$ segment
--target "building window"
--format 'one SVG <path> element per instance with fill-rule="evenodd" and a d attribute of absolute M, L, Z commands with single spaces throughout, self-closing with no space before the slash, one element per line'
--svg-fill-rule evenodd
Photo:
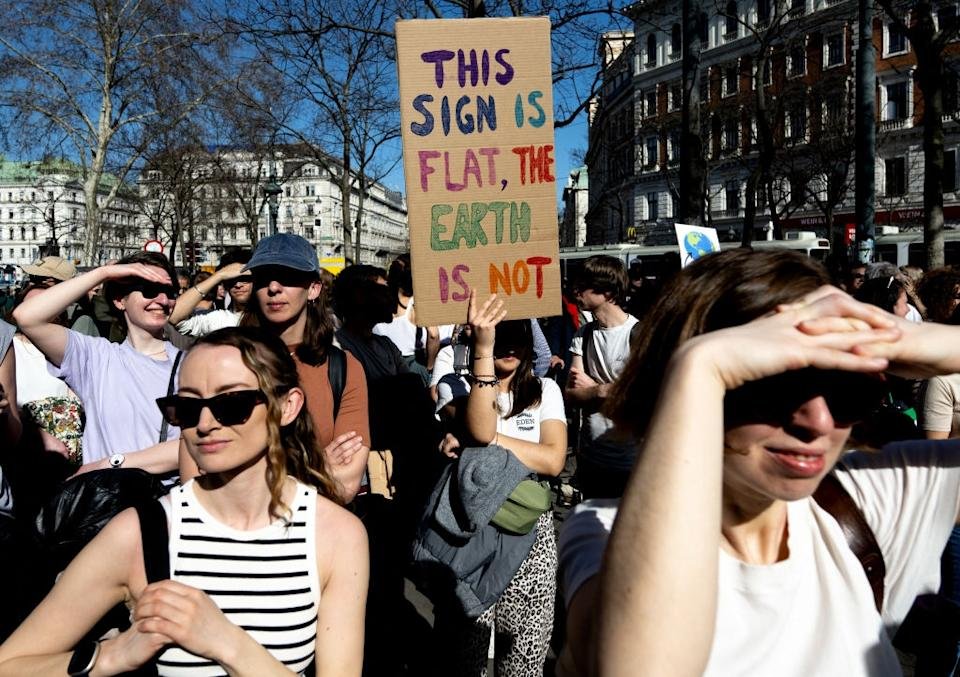
<path fill-rule="evenodd" d="M 314 227 L 310 225 L 306 225 L 308 226 L 304 226 L 304 237 L 309 240 L 313 240 L 315 236 L 314 233 Z"/>
<path fill-rule="evenodd" d="M 314 214 L 314 205 L 309 203 L 306 207 L 306 212 L 308 216 L 313 216 Z"/>
<path fill-rule="evenodd" d="M 756 26 L 759 28 L 763 28 L 770 24 L 770 0 L 757 0 L 756 10 L 757 14 Z"/>
<path fill-rule="evenodd" d="M 842 32 L 826 36 L 824 47 L 824 63 L 827 68 L 834 67 L 845 63 L 844 36 Z"/>
<path fill-rule="evenodd" d="M 680 159 L 680 129 L 672 129 L 668 135 L 668 163 L 671 165 L 675 165 L 679 163 Z"/>
<path fill-rule="evenodd" d="M 652 33 L 648 35 L 646 49 L 646 65 L 649 67 L 655 66 L 657 58 L 656 51 L 657 53 L 657 43 L 656 36 Z"/>
<path fill-rule="evenodd" d="M 740 206 L 740 187 L 739 182 L 735 180 L 731 180 L 726 182 L 724 190 L 725 194 L 725 202 L 726 208 L 724 213 L 728 216 L 739 216 Z"/>
<path fill-rule="evenodd" d="M 942 101 L 943 111 L 944 115 L 955 115 L 960 109 L 960 99 L 958 87 L 960 82 L 952 64 L 944 68 L 943 79 Z"/>
<path fill-rule="evenodd" d="M 806 0 L 792 0 L 789 11 L 791 15 L 797 16 L 802 15 L 806 12 Z"/>
<path fill-rule="evenodd" d="M 651 169 L 656 167 L 658 160 L 658 140 L 656 136 L 650 136 L 646 138 L 645 160 L 644 167 L 647 169 Z"/>
<path fill-rule="evenodd" d="M 805 44 L 801 41 L 790 46 L 787 58 L 787 72 L 789 77 L 796 77 L 804 75 L 806 71 Z"/>
<path fill-rule="evenodd" d="M 723 76 L 723 96 L 730 96 L 737 93 L 738 89 L 738 77 L 739 75 L 737 65 L 735 64 L 724 67 Z"/>
<path fill-rule="evenodd" d="M 837 134 L 845 131 L 846 127 L 845 104 L 845 93 L 828 94 L 824 99 L 823 118 L 824 133 L 829 134 Z"/>
<path fill-rule="evenodd" d="M 805 104 L 800 103 L 790 108 L 785 118 L 785 136 L 788 141 L 805 141 L 807 132 L 807 113 Z"/>
<path fill-rule="evenodd" d="M 937 25 L 938 31 L 945 32 L 955 33 L 958 27 L 957 16 L 957 6 L 951 4 L 940 7 L 936 10 Z"/>
<path fill-rule="evenodd" d="M 732 151 L 737 149 L 739 145 L 739 124 L 737 118 L 730 118 L 724 121 L 723 134 L 723 149 L 727 151 Z"/>
<path fill-rule="evenodd" d="M 315 185 L 311 184 L 309 184 L 305 186 L 305 192 L 306 196 L 311 197 L 315 196 Z"/>
<path fill-rule="evenodd" d="M 954 148 L 949 150 L 944 150 L 943 157 L 943 163 L 942 182 L 943 192 L 955 192 L 957 189 L 957 153 Z"/>
<path fill-rule="evenodd" d="M 908 82 L 904 79 L 884 86 L 884 90 L 886 97 L 886 102 L 884 106 L 882 119 L 885 121 L 902 120 L 908 118 Z"/>
<path fill-rule="evenodd" d="M 681 26 L 678 24 L 673 24 L 671 30 L 671 55 L 674 59 L 681 55 L 682 47 L 682 35 Z"/>
<path fill-rule="evenodd" d="M 907 52 L 907 41 L 906 34 L 897 26 L 894 23 L 890 22 L 885 25 L 886 37 L 884 55 L 891 55 Z"/>
<path fill-rule="evenodd" d="M 31 229 L 31 239 L 36 241 L 37 237 L 37 228 L 38 227 L 34 226 Z"/>
<path fill-rule="evenodd" d="M 659 218 L 658 207 L 658 192 L 652 192 L 647 194 L 647 220 L 654 221 Z"/>
<path fill-rule="evenodd" d="M 675 111 L 680 110 L 682 106 L 682 85 L 678 82 L 670 86 L 669 93 L 669 111 Z"/>
<path fill-rule="evenodd" d="M 726 4 L 725 19 L 725 39 L 734 39 L 737 37 L 738 29 L 738 8 L 737 3 L 733 0 L 732 0 Z"/>
<path fill-rule="evenodd" d="M 709 18 L 706 12 L 701 12 L 698 19 L 699 38 L 703 49 L 707 48 L 709 39 Z"/>
<path fill-rule="evenodd" d="M 906 170 L 905 157 L 898 157 L 885 159 L 885 195 L 889 197 L 903 196 L 906 191 Z"/>
<path fill-rule="evenodd" d="M 645 97 L 645 111 L 646 117 L 653 117 L 657 115 L 657 96 L 656 87 L 654 89 L 646 92 Z"/>

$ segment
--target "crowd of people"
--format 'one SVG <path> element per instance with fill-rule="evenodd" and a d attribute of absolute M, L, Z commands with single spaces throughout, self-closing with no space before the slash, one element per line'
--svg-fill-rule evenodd
<path fill-rule="evenodd" d="M 538 319 L 510 319 L 502 298 L 471 293 L 460 325 L 418 325 L 409 255 L 400 255 L 388 268 L 352 264 L 335 276 L 321 269 L 312 244 L 284 232 L 262 239 L 253 251 L 229 251 L 214 271 L 183 275 L 161 254 L 141 252 L 84 273 L 56 256 L 23 267 L 24 282 L 0 331 L 0 573 L 9 590 L 0 615 L 0 675 L 487 675 L 581 675 L 954 674 L 960 649 L 960 447 L 960 278 L 953 267 L 925 271 L 882 263 L 848 267 L 833 278 L 818 262 L 793 252 L 734 250 L 708 256 L 660 281 L 610 256 L 591 256 L 565 284 L 558 314 Z M 408 603 L 411 585 L 433 603 L 431 628 Z M 145 477 L 157 488 L 131 495 L 122 488 Z M 50 555 L 67 543 L 69 557 Z"/>

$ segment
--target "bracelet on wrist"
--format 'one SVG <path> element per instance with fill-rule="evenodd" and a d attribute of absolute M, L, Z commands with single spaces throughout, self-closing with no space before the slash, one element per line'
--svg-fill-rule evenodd
<path fill-rule="evenodd" d="M 471 375 L 467 377 L 468 382 L 479 387 L 487 386 L 492 387 L 499 385 L 500 379 L 495 376 L 489 376 L 483 375 L 479 376 L 475 375 Z"/>

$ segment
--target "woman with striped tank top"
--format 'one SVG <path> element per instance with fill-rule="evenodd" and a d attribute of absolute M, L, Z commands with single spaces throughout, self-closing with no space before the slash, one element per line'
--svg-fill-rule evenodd
<path fill-rule="evenodd" d="M 281 340 L 255 328 L 229 328 L 202 338 L 183 361 L 178 394 L 157 400 L 167 420 L 181 428 L 186 449 L 202 473 L 162 499 L 169 527 L 170 580 L 147 584 L 139 522 L 135 509 L 120 513 L 73 561 L 49 595 L 0 649 L 0 675 L 117 675 L 153 662 L 160 676 L 254 675 L 259 676 L 300 674 L 314 661 L 317 675 L 360 675 L 362 665 L 364 608 L 368 573 L 367 537 L 359 520 L 335 503 L 337 489 L 324 468 L 293 361 Z M 132 626 L 117 636 L 86 645 L 81 639 L 104 613 L 122 601 L 132 609 Z"/>

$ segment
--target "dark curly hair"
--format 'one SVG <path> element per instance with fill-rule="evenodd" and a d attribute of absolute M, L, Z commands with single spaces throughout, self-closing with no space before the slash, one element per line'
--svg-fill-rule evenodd
<path fill-rule="evenodd" d="M 917 293 L 927 310 L 927 319 L 935 322 L 948 323 L 952 321 L 957 307 L 957 298 L 960 293 L 960 272 L 951 267 L 944 267 L 928 271 L 921 279 L 917 288 Z"/>

